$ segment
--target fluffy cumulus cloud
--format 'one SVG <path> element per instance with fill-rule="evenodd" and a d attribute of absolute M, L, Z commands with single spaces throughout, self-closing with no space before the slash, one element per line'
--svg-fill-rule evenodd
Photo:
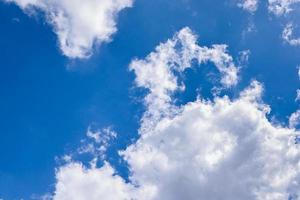
<path fill-rule="evenodd" d="M 62 53 L 68 57 L 73 58 L 85 58 L 90 56 L 92 49 L 95 44 L 99 44 L 110 41 L 113 34 L 117 31 L 116 24 L 116 18 L 119 12 L 123 9 L 132 6 L 132 0 L 84 0 L 86 1 L 77 0 L 3 0 L 7 2 L 13 2 L 28 13 L 32 13 L 32 11 L 39 10 L 45 13 L 48 23 L 52 25 L 54 31 L 57 35 Z"/>
<path fill-rule="evenodd" d="M 251 13 L 253 13 L 257 10 L 258 4 L 258 0 L 244 0 L 240 2 L 239 1 L 238 6 L 247 11 Z"/>
<path fill-rule="evenodd" d="M 232 101 L 225 97 L 215 99 L 212 103 L 201 100 L 187 104 L 181 107 L 181 112 L 172 118 L 166 118 L 160 121 L 152 130 L 142 134 L 142 138 L 134 145 L 128 148 L 124 154 L 130 165 L 133 173 L 132 180 L 139 185 L 155 187 L 152 199 L 226 199 L 230 200 L 239 199 L 251 200 L 256 199 L 267 200 L 277 200 L 287 199 L 292 195 L 298 195 L 299 182 L 299 148 L 294 145 L 295 130 L 274 126 L 267 120 L 265 107 L 255 102 L 259 96 L 255 96 L 259 90 L 260 84 L 255 83 L 243 93 L 239 99 Z"/>
<path fill-rule="evenodd" d="M 300 194 L 300 146 L 295 143 L 295 138 L 299 133 L 292 127 L 284 127 L 270 122 L 267 117 L 270 108 L 262 102 L 263 85 L 255 80 L 235 98 L 231 99 L 226 96 L 217 96 L 213 99 L 209 100 L 199 97 L 196 101 L 181 105 L 175 105 L 173 94 L 184 89 L 184 84 L 179 81 L 180 75 L 186 68 L 191 67 L 192 60 L 196 60 L 201 68 L 201 62 L 212 61 L 220 72 L 220 82 L 226 86 L 236 84 L 236 69 L 231 58 L 226 52 L 224 46 L 202 47 L 196 43 L 196 37 L 187 27 L 178 33 L 171 39 L 157 47 L 155 51 L 142 60 L 134 60 L 129 67 L 135 72 L 137 86 L 149 90 L 144 100 L 147 110 L 141 122 L 140 138 L 120 154 L 127 163 L 130 171 L 129 182 L 125 182 L 123 178 L 117 175 L 114 169 L 106 161 L 103 167 L 86 167 L 78 162 L 72 161 L 58 169 L 56 175 L 57 180 L 55 192 L 52 198 L 56 200 L 113 199 L 120 200 L 130 199 L 147 200 L 178 200 L 185 199 L 194 200 L 198 199 L 213 200 L 219 199 L 228 200 L 271 200 L 296 199 Z"/>

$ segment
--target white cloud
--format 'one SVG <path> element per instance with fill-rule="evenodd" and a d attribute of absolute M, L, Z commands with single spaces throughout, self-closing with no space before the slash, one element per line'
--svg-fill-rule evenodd
<path fill-rule="evenodd" d="M 300 0 L 269 0 L 267 1 L 268 11 L 276 16 L 284 16 L 291 12 L 298 3 L 300 3 Z M 290 23 L 285 26 L 285 27 L 282 33 L 282 37 L 284 41 L 293 46 L 297 46 L 300 45 L 300 38 L 294 38 L 293 35 L 293 25 Z M 255 13 L 256 10 L 260 1 L 258 0 L 243 0 L 238 3 L 238 6 L 247 11 L 251 13 Z M 244 36 L 247 32 L 252 31 L 252 26 L 255 27 L 255 26 L 251 24 L 248 27 L 249 30 L 243 31 L 242 35 Z"/>
<path fill-rule="evenodd" d="M 287 14 L 292 11 L 293 11 L 293 6 L 300 2 L 300 0 L 268 0 L 267 3 L 268 8 L 269 12 L 274 14 L 278 16 L 281 16 Z M 257 10 L 260 0 L 241 0 L 238 4 L 239 7 L 251 13 L 253 13 Z"/>
<path fill-rule="evenodd" d="M 278 16 L 286 14 L 292 11 L 292 6 L 300 2 L 300 0 L 268 0 L 268 7 L 269 11 Z"/>
<path fill-rule="evenodd" d="M 300 177 L 300 146 L 295 144 L 295 137 L 298 133 L 293 127 L 289 128 L 271 123 L 266 116 L 269 111 L 269 107 L 263 104 L 261 98 L 263 87 L 259 82 L 253 81 L 248 88 L 242 91 L 238 97 L 232 100 L 227 97 L 216 97 L 211 101 L 200 99 L 177 107 L 173 102 L 172 94 L 177 91 L 185 89 L 178 80 L 179 75 L 190 65 L 191 60 L 197 58 L 199 63 L 211 59 L 220 68 L 224 70 L 228 68 L 217 64 L 232 62 L 232 58 L 223 53 L 225 49 L 218 46 L 212 48 L 200 47 L 195 43 L 196 38 L 187 27 L 174 36 L 175 37 L 160 45 L 144 60 L 134 60 L 131 65 L 136 75 L 136 82 L 138 86 L 149 89 L 149 94 L 145 98 L 147 110 L 141 124 L 140 137 L 137 142 L 120 153 L 128 163 L 131 174 L 129 184 L 125 182 L 120 176 L 116 175 L 113 168 L 107 163 L 102 167 L 98 168 L 94 166 L 87 168 L 81 164 L 73 162 L 59 168 L 56 175 L 57 179 L 56 189 L 53 198 L 57 200 L 113 199 L 120 200 L 126 199 L 151 200 L 178 200 L 185 199 L 194 200 L 198 199 L 213 200 L 219 199 L 226 200 L 280 200 L 299 195 Z M 154 118 L 149 112 L 159 115 Z"/>
<path fill-rule="evenodd" d="M 68 57 L 73 58 L 84 58 L 89 57 L 92 53 L 92 49 L 95 44 L 97 45 L 110 41 L 113 34 L 117 31 L 116 24 L 116 18 L 119 12 L 123 9 L 132 6 L 132 0 L 84 0 L 86 1 L 77 0 L 3 0 L 7 2 L 14 2 L 21 8 L 27 12 L 31 12 L 34 10 L 40 10 L 45 13 L 48 23 L 52 25 L 54 31 L 57 35 L 62 53 Z"/>
<path fill-rule="evenodd" d="M 292 113 L 292 114 L 289 119 L 289 125 L 292 129 L 293 128 L 299 125 L 300 123 L 300 110 L 295 111 L 297 112 Z"/>
<path fill-rule="evenodd" d="M 238 6 L 247 11 L 251 13 L 253 13 L 257 10 L 258 4 L 258 0 L 242 0 L 242 1 L 238 3 Z"/>
<path fill-rule="evenodd" d="M 156 188 L 156 193 L 153 199 L 202 199 L 213 200 L 217 199 L 232 200 L 236 199 L 251 200 L 258 199 L 264 200 L 268 199 L 275 200 L 288 199 L 289 194 L 298 194 L 300 173 L 299 172 L 299 161 L 300 155 L 299 147 L 294 145 L 295 132 L 289 129 L 274 126 L 267 120 L 265 111 L 261 105 L 254 102 L 258 90 L 257 85 L 245 91 L 238 100 L 231 101 L 227 98 L 216 98 L 213 103 L 200 100 L 188 104 L 181 107 L 181 112 L 174 117 L 161 120 L 152 130 L 142 134 L 142 138 L 134 145 L 128 148 L 124 154 L 132 170 L 132 180 L 141 185 L 149 185 Z"/>
<path fill-rule="evenodd" d="M 113 176 L 112 168 L 108 173 L 105 168 L 93 168 L 84 170 L 82 166 L 72 164 L 62 168 L 57 175 L 56 193 L 61 195 L 56 195 L 54 199 L 59 200 L 80 199 L 126 199 L 135 198 L 137 193 L 141 194 L 136 199 L 147 200 L 165 199 L 170 200 L 191 199 L 258 200 L 277 200 L 288 199 L 289 195 L 299 195 L 299 160 L 300 156 L 299 146 L 294 145 L 295 130 L 272 125 L 268 120 L 262 105 L 252 100 L 259 98 L 258 93 L 261 89 L 260 85 L 256 83 L 242 93 L 239 99 L 232 101 L 226 97 L 216 98 L 212 103 L 201 100 L 182 106 L 181 111 L 171 118 L 164 118 L 160 121 L 150 130 L 143 132 L 137 143 L 131 146 L 123 153 L 129 164 L 132 174 L 131 181 L 135 184 L 125 183 L 117 175 Z M 111 197 L 112 192 L 115 196 Z"/>
<path fill-rule="evenodd" d="M 296 96 L 295 101 L 299 101 L 300 99 L 300 89 L 297 89 L 296 92 Z"/>
<path fill-rule="evenodd" d="M 268 6 L 269 12 L 273 13 L 274 15 L 279 16 L 286 15 L 292 11 L 293 11 L 293 6 L 294 6 L 299 3 L 300 3 L 300 0 L 268 0 Z M 293 35 L 293 33 L 294 27 L 292 23 L 287 23 L 289 24 L 286 24 L 282 32 L 282 39 L 289 44 L 293 46 L 297 46 L 300 45 L 300 38 L 295 38 Z"/>
<path fill-rule="evenodd" d="M 293 46 L 297 46 L 300 45 L 300 38 L 294 38 L 293 35 L 293 29 L 294 29 L 292 24 L 290 23 L 286 25 L 282 33 L 282 37 L 284 41 L 285 41 L 289 44 Z"/>
<path fill-rule="evenodd" d="M 71 163 L 73 162 L 73 158 L 84 155 L 90 155 L 94 158 L 90 163 L 91 166 L 93 166 L 100 160 L 102 161 L 106 159 L 106 153 L 111 144 L 112 144 L 117 137 L 117 133 L 110 127 L 104 128 L 100 130 L 99 129 L 95 129 L 95 130 L 90 127 L 89 127 L 86 134 L 86 139 L 82 139 L 81 142 L 80 146 L 77 150 L 65 155 L 60 158 L 57 158 L 58 161 L 62 161 L 65 163 Z"/>
<path fill-rule="evenodd" d="M 167 114 L 164 111 L 171 109 L 170 107 L 171 98 L 169 94 L 179 89 L 184 89 L 183 83 L 178 84 L 178 80 L 174 73 L 181 73 L 187 68 L 191 67 L 193 61 L 198 63 L 200 65 L 209 61 L 215 64 L 215 65 L 221 74 L 221 82 L 224 87 L 229 87 L 237 84 L 238 80 L 238 68 L 234 65 L 232 57 L 227 54 L 226 45 L 214 45 L 210 48 L 203 46 L 199 46 L 197 43 L 197 36 L 188 28 L 184 28 L 177 33 L 174 37 L 156 47 L 155 51 L 151 53 L 143 60 L 134 60 L 130 65 L 130 69 L 135 71 L 136 77 L 136 82 L 137 86 L 146 88 L 150 91 L 145 100 L 148 107 L 147 117 L 149 115 L 157 119 Z"/>
<path fill-rule="evenodd" d="M 296 92 L 296 96 L 295 101 L 299 101 L 300 99 L 300 89 L 297 89 Z M 300 79 L 300 68 L 298 65 L 297 70 L 298 70 L 297 74 L 299 79 Z"/>
<path fill-rule="evenodd" d="M 105 164 L 102 168 L 93 168 L 89 169 L 85 168 L 82 164 L 78 163 L 72 163 L 59 169 L 56 174 L 57 181 L 55 195 L 54 193 L 53 200 L 101 200 L 99 199 L 108 200 L 121 200 L 126 199 L 130 200 L 129 196 L 133 196 L 135 192 L 134 187 L 129 184 L 126 184 L 123 179 L 114 174 L 114 170 L 109 164 Z"/>

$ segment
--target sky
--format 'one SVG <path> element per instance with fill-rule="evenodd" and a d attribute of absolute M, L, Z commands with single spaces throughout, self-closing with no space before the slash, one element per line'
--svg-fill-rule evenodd
<path fill-rule="evenodd" d="M 296 200 L 300 199 L 300 109 L 299 105 L 300 97 L 300 0 L 158 0 L 152 1 L 135 0 L 0 0 L 0 200 L 151 200 L 202 200 Z"/>

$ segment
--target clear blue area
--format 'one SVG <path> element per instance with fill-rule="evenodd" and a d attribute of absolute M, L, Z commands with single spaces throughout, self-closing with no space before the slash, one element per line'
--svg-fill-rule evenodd
<path fill-rule="evenodd" d="M 200 45 L 209 45 L 217 43 L 224 43 L 228 45 L 230 54 L 237 58 L 240 51 L 249 49 L 251 53 L 248 66 L 242 69 L 241 81 L 238 87 L 228 92 L 234 96 L 254 78 L 264 83 L 266 91 L 264 97 L 265 102 L 271 106 L 273 116 L 282 123 L 286 123 L 288 115 L 298 107 L 295 101 L 296 89 L 300 87 L 296 68 L 300 63 L 300 49 L 284 44 L 280 36 L 285 22 L 268 14 L 266 6 L 262 5 L 254 16 L 237 8 L 234 1 L 204 0 L 158 0 L 154 1 L 144 0 L 137 0 L 133 8 L 125 10 L 119 15 L 118 30 L 110 44 L 95 48 L 94 56 L 88 60 L 80 61 L 69 60 L 61 55 L 55 35 L 41 17 L 27 17 L 17 6 L 0 3 L 0 172 L 0 197 L 6 199 L 30 199 L 33 194 L 42 194 L 52 191 L 55 183 L 54 175 L 57 164 L 55 158 L 77 147 L 80 140 L 85 137 L 87 127 L 91 124 L 101 127 L 112 126 L 120 135 L 110 151 L 110 160 L 117 168 L 119 173 L 126 176 L 126 168 L 118 163 L 117 150 L 124 148 L 136 137 L 140 118 L 144 109 L 141 103 L 142 93 L 133 87 L 134 75 L 128 69 L 128 65 L 133 58 L 143 58 L 160 43 L 173 36 L 174 33 L 187 25 L 200 36 Z M 186 80 L 187 90 L 178 96 L 180 103 L 194 100 L 196 96 L 195 89 L 200 88 L 203 93 L 208 98 L 212 83 L 206 80 L 206 72 L 211 70 L 210 65 L 186 71 Z M 257 30 L 243 35 L 249 23 L 255 24 Z"/>

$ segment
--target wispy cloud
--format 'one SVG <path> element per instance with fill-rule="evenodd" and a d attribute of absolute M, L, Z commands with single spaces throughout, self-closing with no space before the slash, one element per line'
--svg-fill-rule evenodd
<path fill-rule="evenodd" d="M 293 46 L 297 46 L 300 45 L 300 38 L 294 38 L 293 34 L 293 30 L 294 30 L 293 24 L 290 23 L 286 25 L 282 33 L 282 37 L 284 41 Z"/>
<path fill-rule="evenodd" d="M 268 0 L 268 7 L 269 11 L 278 16 L 286 14 L 292 11 L 292 6 L 300 2 L 300 0 Z"/>

